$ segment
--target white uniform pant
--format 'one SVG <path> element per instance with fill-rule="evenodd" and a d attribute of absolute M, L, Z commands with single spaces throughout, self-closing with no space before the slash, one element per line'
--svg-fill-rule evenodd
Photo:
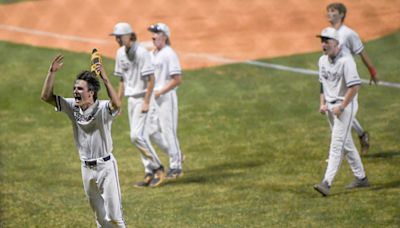
<path fill-rule="evenodd" d="M 139 150 L 141 154 L 141 159 L 146 173 L 153 173 L 153 169 L 154 170 L 160 167 L 161 162 L 155 150 L 151 144 L 149 137 L 150 125 L 149 119 L 153 112 L 155 113 L 155 109 L 154 105 L 150 104 L 149 113 L 142 113 L 142 108 L 144 101 L 143 97 L 138 98 L 128 97 L 128 110 L 130 129 L 130 138 L 132 143 L 136 145 Z"/>
<path fill-rule="evenodd" d="M 332 112 L 332 107 L 340 105 L 340 103 L 332 104 L 328 104 L 328 118 L 332 129 L 328 164 L 324 178 L 324 181 L 328 182 L 329 187 L 331 185 L 336 174 L 340 166 L 344 156 L 346 156 L 348 162 L 355 177 L 361 179 L 365 177 L 365 173 L 361 159 L 352 139 L 351 130 L 352 123 L 358 109 L 358 105 L 357 101 L 353 101 L 347 106 L 338 119 Z"/>
<path fill-rule="evenodd" d="M 83 184 L 85 193 L 89 201 L 91 208 L 95 214 L 97 226 L 100 227 L 125 227 L 125 223 L 123 219 L 120 185 L 119 186 L 118 170 L 117 163 L 112 154 L 110 160 L 104 162 L 102 158 L 97 159 L 97 165 L 92 167 L 87 166 L 83 161 L 81 167 Z"/>
<path fill-rule="evenodd" d="M 160 148 L 166 152 L 169 156 L 170 169 L 182 169 L 182 154 L 180 148 L 179 142 L 177 137 L 178 117 L 178 102 L 176 92 L 175 90 L 172 90 L 167 93 L 161 96 L 156 99 L 158 119 L 156 131 L 151 136 L 154 141 Z"/>

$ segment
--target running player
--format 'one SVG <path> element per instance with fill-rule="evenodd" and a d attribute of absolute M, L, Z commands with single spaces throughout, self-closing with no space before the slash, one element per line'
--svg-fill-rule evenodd
<path fill-rule="evenodd" d="M 324 197 L 330 193 L 330 187 L 337 172 L 344 155 L 346 157 L 355 177 L 354 181 L 345 188 L 352 188 L 365 187 L 369 186 L 368 180 L 366 176 L 360 156 L 354 144 L 351 133 L 351 125 L 358 108 L 357 94 L 361 81 L 359 77 L 353 57 L 351 55 L 344 52 L 339 48 L 339 39 L 336 29 L 329 27 L 321 31 L 320 36 L 324 55 L 319 58 L 319 80 L 321 84 L 320 105 L 320 110 L 321 114 L 327 113 L 331 128 L 331 142 L 330 146 L 328 164 L 323 181 L 320 184 L 314 185 L 314 189 L 321 193 Z"/>
<path fill-rule="evenodd" d="M 360 55 L 361 58 L 364 64 L 368 69 L 370 73 L 370 85 L 372 81 L 377 85 L 379 78 L 375 68 L 369 58 L 360 38 L 357 33 L 345 25 L 344 24 L 344 20 L 346 16 L 347 10 L 344 4 L 340 3 L 332 3 L 327 6 L 327 16 L 328 20 L 332 26 L 338 31 L 339 41 L 339 47 L 343 52 L 352 54 L 353 55 Z M 359 137 L 361 146 L 362 154 L 366 154 L 370 146 L 369 143 L 369 137 L 368 132 L 363 129 L 358 120 L 355 117 L 352 126 L 356 132 Z"/>
<path fill-rule="evenodd" d="M 148 120 L 149 112 L 155 112 L 155 104 L 149 104 L 153 95 L 154 81 L 154 69 L 149 52 L 136 41 L 136 35 L 129 24 L 124 22 L 120 22 L 115 25 L 114 30 L 112 34 L 116 39 L 120 47 L 117 51 L 116 57 L 114 74 L 120 78 L 118 96 L 122 103 L 123 96 L 128 97 L 128 112 L 130 128 L 130 136 L 132 143 L 136 145 L 141 154 L 142 161 L 145 173 L 144 180 L 135 184 L 136 187 L 144 187 L 148 186 L 153 187 L 159 186 L 163 181 L 165 175 L 163 167 L 159 158 L 150 142 L 149 135 L 149 129 L 150 125 Z"/>
<path fill-rule="evenodd" d="M 85 192 L 95 216 L 98 227 L 125 227 L 125 223 L 123 219 L 120 188 L 118 174 L 117 162 L 112 153 L 113 146 L 112 144 L 111 129 L 112 121 L 119 111 L 120 103 L 116 93 L 113 88 L 101 63 L 98 63 L 96 69 L 100 72 L 100 76 L 106 88 L 110 100 L 97 100 L 97 94 L 100 88 L 100 84 L 94 72 L 84 71 L 77 75 L 74 85 L 73 94 L 74 98 L 65 98 L 54 94 L 53 90 L 56 73 L 63 65 L 63 56 L 59 55 L 53 59 L 51 64 L 42 90 L 41 99 L 50 104 L 55 106 L 57 111 L 64 112 L 71 119 L 74 135 L 75 143 L 78 150 L 81 162 L 82 179 Z"/>
<path fill-rule="evenodd" d="M 156 102 L 159 108 L 158 114 L 160 127 L 158 132 L 152 135 L 152 137 L 158 145 L 166 150 L 169 156 L 170 168 L 166 177 L 170 179 L 183 175 L 182 168 L 182 155 L 177 137 L 178 103 L 176 90 L 182 81 L 181 68 L 177 55 L 170 45 L 170 31 L 167 25 L 162 23 L 158 23 L 150 26 L 148 29 L 152 34 L 153 43 L 155 47 L 151 54 L 153 64 L 155 67 L 155 76 L 156 80 L 154 89 Z"/>

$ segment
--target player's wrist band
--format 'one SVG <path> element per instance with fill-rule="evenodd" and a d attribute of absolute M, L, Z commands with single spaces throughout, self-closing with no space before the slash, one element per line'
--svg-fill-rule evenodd
<path fill-rule="evenodd" d="M 375 77 L 376 75 L 376 69 L 373 67 L 368 67 L 368 69 L 370 73 L 371 77 Z"/>

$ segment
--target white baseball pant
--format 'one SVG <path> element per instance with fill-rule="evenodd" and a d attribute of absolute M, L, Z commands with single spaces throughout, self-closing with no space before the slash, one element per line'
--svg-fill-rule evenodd
<path fill-rule="evenodd" d="M 123 218 L 120 187 L 119 183 L 117 162 L 111 153 L 109 160 L 105 161 L 101 158 L 97 159 L 95 166 L 86 165 L 83 161 L 81 167 L 84 190 L 92 209 L 95 214 L 97 226 L 100 227 L 126 227 L 125 222 Z"/>
<path fill-rule="evenodd" d="M 170 169 L 182 169 L 182 154 L 180 148 L 179 142 L 177 137 L 178 117 L 178 104 L 177 95 L 175 90 L 172 90 L 167 93 L 155 99 L 158 107 L 157 113 L 158 119 L 158 126 L 157 131 L 150 136 L 154 141 L 162 150 L 166 151 L 169 156 Z"/>
<path fill-rule="evenodd" d="M 332 112 L 332 108 L 335 106 L 339 106 L 341 102 L 333 104 L 328 103 L 328 111 L 327 115 L 330 123 L 332 132 L 331 135 L 331 140 L 328 165 L 325 174 L 324 179 L 330 187 L 345 155 L 355 177 L 359 179 L 363 179 L 365 177 L 365 173 L 361 159 L 352 139 L 351 130 L 352 123 L 354 119 L 358 109 L 358 102 L 354 100 L 348 104 L 338 119 Z"/>
<path fill-rule="evenodd" d="M 144 101 L 143 97 L 136 98 L 132 97 L 128 97 L 128 112 L 130 128 L 130 138 L 132 143 L 136 145 L 139 150 L 141 154 L 141 159 L 145 169 L 145 173 L 153 173 L 153 169 L 154 170 L 160 167 L 161 162 L 155 150 L 151 144 L 149 137 L 149 131 L 151 126 L 148 119 L 150 115 L 149 113 L 155 112 L 155 108 L 154 105 L 150 105 L 149 112 L 147 113 L 142 113 L 142 108 Z"/>

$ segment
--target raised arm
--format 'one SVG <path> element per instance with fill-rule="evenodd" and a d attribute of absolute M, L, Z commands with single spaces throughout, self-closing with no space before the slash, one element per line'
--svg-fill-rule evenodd
<path fill-rule="evenodd" d="M 49 68 L 48 73 L 44 82 L 41 94 L 41 99 L 46 102 L 56 107 L 55 96 L 53 92 L 54 85 L 54 81 L 56 73 L 63 65 L 63 58 L 65 58 L 61 55 L 57 55 L 53 60 Z"/>
<path fill-rule="evenodd" d="M 120 109 L 121 105 L 121 103 L 120 99 L 117 94 L 112 85 L 102 64 L 100 63 L 98 63 L 96 67 L 97 70 L 100 71 L 100 76 L 102 79 L 106 88 L 108 96 L 110 99 L 110 108 L 111 110 Z"/>

